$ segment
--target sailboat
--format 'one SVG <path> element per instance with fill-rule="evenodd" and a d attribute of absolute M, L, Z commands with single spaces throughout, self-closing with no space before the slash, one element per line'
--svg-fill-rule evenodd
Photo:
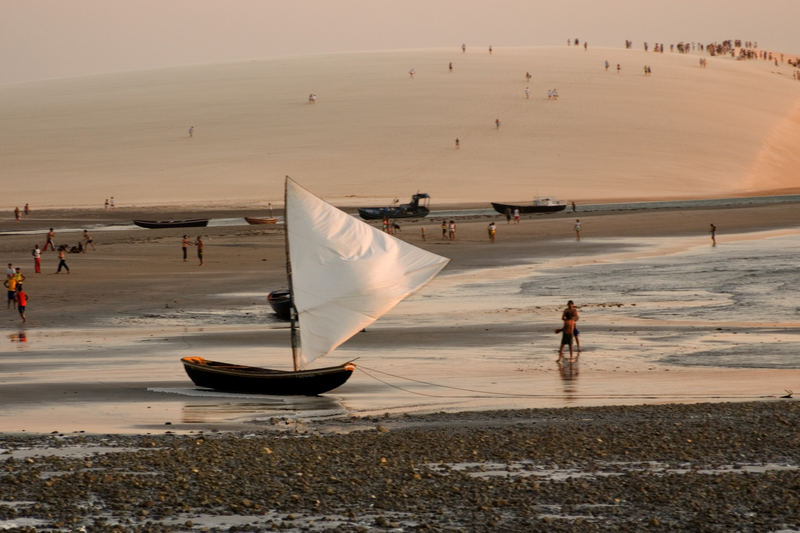
<path fill-rule="evenodd" d="M 332 367 L 308 369 L 309 364 L 331 352 L 428 282 L 444 268 L 449 260 L 400 240 L 365 223 L 325 202 L 287 176 L 285 183 L 285 241 L 289 289 L 292 296 L 291 339 L 293 370 L 279 370 L 212 361 L 199 357 L 185 357 L 181 360 L 188 375 L 197 386 L 224 391 L 278 395 L 318 395 L 345 384 L 357 366 L 351 361 Z"/>

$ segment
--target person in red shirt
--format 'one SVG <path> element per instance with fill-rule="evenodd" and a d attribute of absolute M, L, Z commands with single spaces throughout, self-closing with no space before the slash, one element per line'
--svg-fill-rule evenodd
<path fill-rule="evenodd" d="M 20 283 L 17 287 L 16 296 L 16 300 L 18 308 L 19 313 L 23 321 L 26 322 L 26 310 L 28 295 L 24 292 L 23 287 Z"/>

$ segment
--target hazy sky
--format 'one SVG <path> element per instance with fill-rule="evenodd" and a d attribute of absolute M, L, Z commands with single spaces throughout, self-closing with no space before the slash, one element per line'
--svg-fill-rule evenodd
<path fill-rule="evenodd" d="M 758 41 L 761 48 L 800 54 L 800 0 L 567 0 L 296 0 L 0 0 L 0 83 L 192 64 L 203 64 L 318 53 L 403 48 L 456 47 L 463 42 L 476 47 L 562 45 L 569 36 L 587 40 L 590 45 L 622 47 L 625 39 L 632 39 L 638 49 L 643 41 L 673 43 L 681 40 L 709 42 L 728 38 Z"/>

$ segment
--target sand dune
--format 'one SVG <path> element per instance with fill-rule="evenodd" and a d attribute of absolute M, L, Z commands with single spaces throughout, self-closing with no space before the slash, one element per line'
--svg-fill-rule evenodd
<path fill-rule="evenodd" d="M 698 55 L 656 54 L 635 50 L 556 47 L 483 50 L 421 50 L 332 55 L 120 74 L 0 87 L 0 167 L 10 186 L 3 194 L 5 209 L 28 202 L 35 207 L 98 206 L 112 194 L 120 205 L 207 204 L 253 205 L 282 202 L 282 179 L 286 173 L 333 202 L 351 205 L 405 199 L 418 190 L 430 192 L 436 205 L 527 199 L 539 194 L 567 200 L 720 196 L 796 187 L 800 130 L 800 82 L 793 80 L 791 66 L 709 57 L 707 69 L 699 68 Z M 529 100 L 524 95 L 526 70 L 532 74 Z M 547 100 L 547 90 L 558 88 L 559 101 Z M 316 105 L 306 102 L 311 91 L 319 95 Z M 643 76 L 643 65 L 652 66 L 652 76 Z M 193 139 L 186 131 L 194 124 Z"/>

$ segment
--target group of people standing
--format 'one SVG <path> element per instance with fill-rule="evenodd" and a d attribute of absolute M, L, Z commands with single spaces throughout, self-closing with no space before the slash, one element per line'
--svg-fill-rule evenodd
<path fill-rule="evenodd" d="M 194 245 L 197 249 L 197 255 L 199 262 L 199 266 L 204 266 L 204 242 L 199 234 L 194 242 L 192 242 L 188 235 L 184 233 L 182 241 L 182 251 L 183 261 L 186 262 L 188 261 L 188 247 Z"/>
<path fill-rule="evenodd" d="M 27 321 L 26 314 L 27 301 L 29 297 L 23 288 L 23 282 L 26 278 L 22 273 L 20 267 L 14 267 L 12 263 L 8 263 L 6 278 L 4 285 L 7 289 L 7 305 L 8 309 L 16 307 L 24 324 Z"/>

